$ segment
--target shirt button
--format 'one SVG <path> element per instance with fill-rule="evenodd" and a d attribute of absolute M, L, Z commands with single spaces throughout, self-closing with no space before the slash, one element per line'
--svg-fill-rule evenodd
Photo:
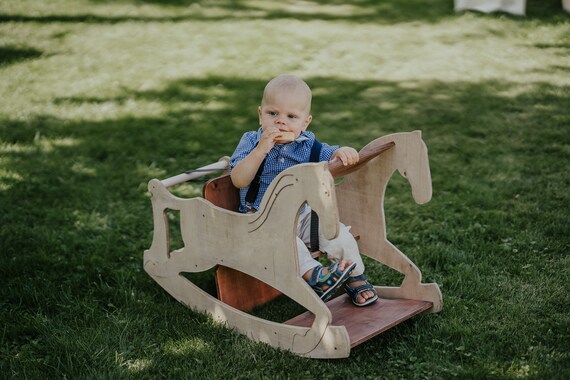
<path fill-rule="evenodd" d="M 281 158 L 280 161 L 282 163 L 284 163 L 284 158 Z"/>

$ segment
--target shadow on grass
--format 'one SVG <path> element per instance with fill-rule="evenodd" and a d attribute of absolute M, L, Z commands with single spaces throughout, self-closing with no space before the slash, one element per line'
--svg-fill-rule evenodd
<path fill-rule="evenodd" d="M 165 177 L 215 161 L 221 156 L 231 154 L 242 133 L 257 126 L 256 108 L 265 82 L 214 77 L 203 80 L 190 79 L 173 82 L 165 90 L 125 93 L 122 97 L 106 98 L 59 98 L 54 104 L 81 105 L 111 103 L 119 105 L 129 100 L 152 100 L 162 102 L 167 109 L 162 116 L 154 118 L 125 118 L 101 121 L 78 121 L 41 117 L 25 122 L 3 119 L 0 126 L 5 147 L 3 166 L 14 175 L 3 177 L 1 191 L 5 204 L 33 206 L 24 215 L 51 210 L 54 218 L 64 208 L 70 207 L 61 218 L 68 221 L 75 208 L 90 207 L 92 212 L 105 214 L 125 202 L 145 202 L 146 182 L 153 176 Z M 539 83 L 534 91 L 510 96 L 511 84 L 498 82 L 475 84 L 420 83 L 416 84 L 402 84 L 384 81 L 345 81 L 332 78 L 308 78 L 314 93 L 312 130 L 324 141 L 361 147 L 377 136 L 393 132 L 421 129 L 432 154 L 435 189 L 459 190 L 456 170 L 476 170 L 475 175 L 492 175 L 497 166 L 490 163 L 505 154 L 514 162 L 499 169 L 534 175 L 528 168 L 545 166 L 554 174 L 563 167 L 564 149 L 559 145 L 568 138 L 563 134 L 567 89 Z M 558 159 L 541 164 L 531 156 L 548 150 Z M 109 221 L 100 223 L 110 228 Z"/>
<path fill-rule="evenodd" d="M 60 98 L 54 104 L 79 107 L 151 100 L 162 103 L 167 111 L 156 117 L 126 117 L 97 121 L 37 117 L 27 121 L 1 119 L 0 206 L 2 210 L 0 238 L 3 286 L 1 293 L 4 324 L 17 326 L 3 334 L 10 354 L 25 348 L 31 357 L 50 352 L 50 327 L 68 320 L 78 334 L 93 325 L 119 330 L 137 342 L 134 346 L 119 342 L 126 356 L 152 358 L 143 373 L 161 370 L 160 358 L 166 348 L 148 351 L 147 345 L 186 338 L 188 330 L 174 331 L 172 326 L 153 321 L 154 335 L 137 340 L 137 329 L 143 329 L 140 318 L 146 321 L 164 309 L 172 313 L 166 320 L 179 324 L 188 317 L 194 319 L 207 352 L 230 352 L 238 358 L 244 345 L 262 357 L 273 357 L 273 351 L 262 345 L 254 346 L 239 338 L 242 346 L 230 347 L 236 336 L 222 329 L 209 333 L 210 322 L 191 311 L 182 310 L 142 270 L 142 252 L 150 246 L 153 219 L 145 185 L 153 177 L 164 178 L 217 160 L 221 156 L 231 154 L 242 133 L 257 127 L 256 108 L 266 81 L 216 78 L 176 80 L 161 90 L 127 92 L 114 98 Z M 429 282 L 435 280 L 455 296 L 476 302 L 483 311 L 493 295 L 482 289 L 481 273 L 472 267 L 509 268 L 513 277 L 524 276 L 523 265 L 554 261 L 568 245 L 567 216 L 559 206 L 569 203 L 567 167 L 570 141 L 566 130 L 568 89 L 547 84 L 525 85 L 522 93 L 516 84 L 498 81 L 471 83 L 348 81 L 332 78 L 306 78 L 314 93 L 312 129 L 322 141 L 360 147 L 376 137 L 393 132 L 421 129 L 430 151 L 434 196 L 431 203 L 420 208 L 412 203 L 408 185 L 400 179 L 390 185 L 386 201 L 389 238 L 416 262 Z M 531 345 L 557 346 L 556 339 L 545 333 L 548 328 L 563 335 L 562 325 L 528 323 L 527 319 L 509 324 L 533 336 Z M 531 239 L 551 248 L 535 253 L 516 248 Z M 371 266 L 370 277 L 378 285 L 390 278 L 383 268 Z M 14 361 L 14 368 L 42 368 L 25 354 Z M 211 273 L 196 276 L 196 282 L 212 291 Z M 115 336 L 99 342 L 106 353 L 116 350 Z M 82 354 L 70 358 L 70 372 L 81 356 L 88 361 L 88 348 L 76 347 Z M 475 350 L 481 362 L 495 342 Z M 413 323 L 400 327 L 390 335 L 414 331 Z M 428 334 L 415 337 L 426 347 L 433 345 Z M 504 255 L 497 247 L 507 245 L 520 253 Z M 367 350 L 355 350 L 355 360 L 368 358 Z M 360 374 L 376 375 L 384 368 L 367 368 Z M 556 310 L 564 307 L 562 299 L 549 301 Z M 52 369 L 59 368 L 54 356 L 45 359 Z M 528 231 L 515 242 L 505 238 L 519 235 L 520 231 Z M 369 344 L 384 349 L 387 343 L 381 340 Z M 511 356 L 497 352 L 498 360 L 509 361 Z M 348 369 L 329 364 L 348 376 Z M 262 315 L 282 315 L 269 310 Z M 127 324 L 112 321 L 120 316 Z M 207 364 L 206 355 L 195 354 Z M 509 334 L 502 342 L 511 344 Z M 485 327 L 478 321 L 472 328 Z"/>
<path fill-rule="evenodd" d="M 71 240 L 77 239 L 91 227 L 116 237 L 122 234 L 112 229 L 128 228 L 128 234 L 134 241 L 144 237 L 145 244 L 137 243 L 125 250 L 137 256 L 148 242 L 150 227 L 150 208 L 145 197 L 146 182 L 153 177 L 163 178 L 215 161 L 221 156 L 231 154 L 243 132 L 257 127 L 256 107 L 265 82 L 214 77 L 203 80 L 177 80 L 163 90 L 126 93 L 119 98 L 60 98 L 54 103 L 80 106 L 103 103 L 121 104 L 129 100 L 150 100 L 162 102 L 167 109 L 162 116 L 154 118 L 125 118 L 100 121 L 78 121 L 41 117 L 25 122 L 3 119 L 0 126 L 4 144 L 3 165 L 10 174 L 2 179 L 0 191 L 8 212 L 3 215 L 3 221 L 14 220 L 18 234 L 3 233 L 4 245 L 12 254 L 18 245 L 25 251 L 33 248 L 40 238 L 24 228 L 26 218 L 54 218 L 52 227 L 69 225 L 64 235 L 77 234 Z M 553 175 L 563 171 L 565 154 L 562 143 L 569 140 L 564 133 L 567 90 L 546 84 L 538 84 L 533 91 L 514 96 L 508 95 L 513 85 L 499 82 L 475 84 L 418 83 L 410 85 L 384 81 L 345 81 L 332 78 L 307 78 L 314 94 L 312 129 L 324 142 L 361 147 L 374 138 L 388 133 L 420 129 L 430 149 L 435 193 L 448 192 L 481 191 L 482 198 L 476 197 L 466 202 L 482 202 L 481 207 L 493 207 L 498 198 L 482 196 L 488 191 L 498 191 L 506 197 L 513 197 L 519 187 L 545 169 Z M 133 207 L 147 216 L 135 221 L 136 229 L 125 225 Z M 552 159 L 542 162 L 533 158 L 547 151 Z M 499 176 L 501 170 L 506 179 L 499 183 L 490 179 Z M 398 199 L 411 196 L 406 189 Z M 476 176 L 483 181 L 471 181 L 468 176 Z M 74 255 L 76 250 L 69 248 L 67 253 Z"/>
<path fill-rule="evenodd" d="M 21 14 L 0 14 L 0 22 L 75 23 L 91 23 L 112 24 L 124 22 L 179 22 L 196 20 L 211 21 L 239 20 L 244 19 L 252 20 L 292 19 L 304 21 L 320 20 L 331 21 L 343 21 L 361 23 L 369 22 L 387 24 L 416 21 L 433 23 L 458 16 L 453 10 L 453 2 L 440 0 L 436 2 L 423 0 L 395 1 L 387 2 L 372 0 L 353 2 L 347 2 L 319 0 L 301 3 L 294 1 L 258 3 L 231 0 L 213 3 L 205 0 L 143 0 L 139 2 L 180 8 L 180 15 L 156 16 L 121 15 L 75 14 L 49 14 L 38 16 L 32 16 Z M 480 15 L 482 17 L 506 17 L 522 21 L 540 20 L 544 22 L 558 22 L 567 20 L 567 16 L 561 8 L 560 1 L 554 0 L 542 1 L 536 0 L 528 2 L 526 17 L 513 16 L 508 14 Z M 93 1 L 93 3 L 107 3 L 107 1 Z"/>
<path fill-rule="evenodd" d="M 32 48 L 9 46 L 0 46 L 0 67 L 11 64 L 26 60 L 34 59 L 40 57 L 43 53 L 42 51 Z"/>

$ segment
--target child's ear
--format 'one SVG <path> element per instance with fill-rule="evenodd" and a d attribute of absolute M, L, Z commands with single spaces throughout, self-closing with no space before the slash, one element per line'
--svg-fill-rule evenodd
<path fill-rule="evenodd" d="M 312 115 L 308 115 L 306 119 L 305 120 L 304 124 L 303 131 L 305 131 L 310 123 L 311 123 L 312 119 Z"/>
<path fill-rule="evenodd" d="M 262 109 L 260 105 L 258 108 L 259 124 L 262 125 Z"/>

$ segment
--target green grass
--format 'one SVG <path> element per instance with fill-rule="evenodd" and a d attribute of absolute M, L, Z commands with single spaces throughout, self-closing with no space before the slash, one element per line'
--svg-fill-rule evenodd
<path fill-rule="evenodd" d="M 0 1 L 0 279 L 0 374 L 6 378 L 469 378 L 570 378 L 570 249 L 569 210 L 570 115 L 570 17 L 560 10 L 560 1 L 527 1 L 527 17 L 452 12 L 452 1 L 196 1 L 184 0 L 144 1 Z M 152 238 L 152 215 L 146 182 L 216 161 L 220 156 L 231 154 L 242 133 L 257 127 L 256 110 L 265 82 L 281 72 L 293 72 L 305 78 L 314 91 L 312 130 L 325 142 L 361 147 L 376 137 L 389 133 L 421 129 L 429 149 L 434 193 L 431 203 L 415 206 L 408 184 L 396 176 L 389 185 L 386 206 L 389 238 L 419 266 L 426 282 L 438 282 L 446 302 L 442 313 L 421 315 L 354 349 L 347 360 L 310 360 L 257 344 L 180 305 L 142 270 L 142 255 Z M 291 301 L 280 299 L 254 313 L 277 321 L 299 310 Z M 401 276 L 370 262 L 370 276 L 375 283 L 397 284 Z M 183 196 L 200 195 L 201 183 L 191 183 L 176 189 Z M 214 291 L 212 272 L 193 277 L 207 291 Z"/>

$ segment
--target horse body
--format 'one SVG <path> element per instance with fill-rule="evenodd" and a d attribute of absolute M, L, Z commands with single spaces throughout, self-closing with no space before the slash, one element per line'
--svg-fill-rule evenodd
<path fill-rule="evenodd" d="M 155 223 L 155 233 L 152 246 L 145 254 L 145 270 L 175 298 L 189 306 L 209 313 L 219 320 L 227 323 L 253 338 L 302 354 L 323 355 L 329 344 L 348 348 L 338 350 L 339 357 L 346 356 L 350 346 L 344 327 L 331 326 L 332 316 L 324 304 L 299 275 L 296 240 L 297 221 L 300 209 L 306 202 L 319 214 L 323 233 L 330 239 L 337 236 L 339 227 L 337 205 L 333 180 L 326 163 L 296 165 L 281 173 L 273 182 L 265 194 L 259 211 L 253 214 L 242 214 L 222 209 L 201 198 L 184 199 L 173 196 L 159 181 L 151 181 L 149 188 L 152 194 Z M 274 323 L 256 318 L 230 307 L 205 293 L 186 278 L 180 272 L 202 272 L 216 265 L 222 265 L 236 269 L 263 281 L 285 294 L 316 315 L 315 321 L 310 329 Z M 162 216 L 166 208 L 180 210 L 181 218 L 180 224 L 184 248 L 168 253 L 167 220 Z"/>
<path fill-rule="evenodd" d="M 210 269 L 216 265 L 224 265 L 251 275 L 273 285 L 274 271 L 280 270 L 288 272 L 298 273 L 295 260 L 291 260 L 290 256 L 296 258 L 296 221 L 300 208 L 306 202 L 322 216 L 323 230 L 331 239 L 338 234 L 338 214 L 332 177 L 325 167 L 326 163 L 298 165 L 279 175 L 267 191 L 258 213 L 244 214 L 233 212 L 217 207 L 202 198 L 184 199 L 171 196 L 165 208 L 180 209 L 180 225 L 184 247 L 171 253 L 169 259 L 162 265 L 164 274 L 176 274 L 181 271 L 192 272 L 200 272 Z M 163 187 L 151 190 L 162 193 L 163 198 L 167 198 L 168 190 Z M 284 251 L 282 255 L 275 255 L 275 250 Z M 275 268 L 277 262 L 281 268 Z"/>
<path fill-rule="evenodd" d="M 439 311 L 442 306 L 442 296 L 437 284 L 422 284 L 420 271 L 413 262 L 387 239 L 384 209 L 384 198 L 387 185 L 393 174 L 397 171 L 408 180 L 412 188 L 412 195 L 417 204 L 427 203 L 432 197 L 431 177 L 428 158 L 427 148 L 421 137 L 420 131 L 405 133 L 398 133 L 384 136 L 373 141 L 363 148 L 361 153 L 371 146 L 384 144 L 390 141 L 395 142 L 395 146 L 381 155 L 373 159 L 362 168 L 346 176 L 343 182 L 336 187 L 339 206 L 340 219 L 354 228 L 360 233 L 359 247 L 362 253 L 404 274 L 404 279 L 401 287 L 377 287 L 384 298 L 401 298 L 420 299 L 433 302 L 433 312 Z"/>

